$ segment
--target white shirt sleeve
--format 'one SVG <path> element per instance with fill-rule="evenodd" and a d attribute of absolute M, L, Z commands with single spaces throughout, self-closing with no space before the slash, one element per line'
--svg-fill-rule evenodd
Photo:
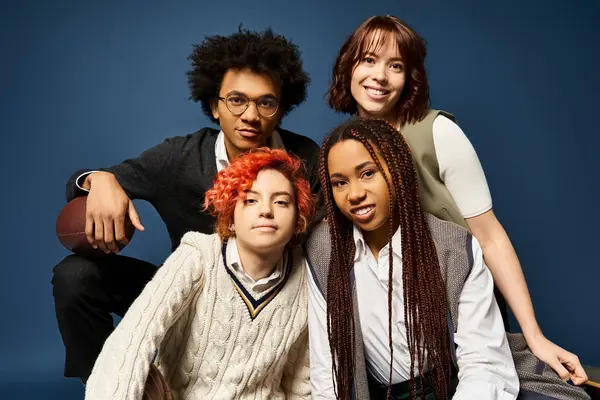
<path fill-rule="evenodd" d="M 312 395 L 312 400 L 329 400 L 335 398 L 334 391 L 334 383 L 332 369 L 332 362 L 327 330 L 327 321 L 326 302 L 319 289 L 307 264 L 308 274 L 308 316 L 309 336 L 310 358 L 310 379 Z"/>
<path fill-rule="evenodd" d="M 433 122 L 433 142 L 439 166 L 440 179 L 444 182 L 463 217 L 468 218 L 480 215 L 492 208 L 492 201 L 490 192 L 484 172 L 476 152 L 470 141 L 459 126 L 448 118 L 439 114 Z"/>
<path fill-rule="evenodd" d="M 90 191 L 86 189 L 82 186 L 84 178 L 91 174 L 95 172 L 100 172 L 95 170 L 96 171 L 89 171 L 79 175 L 75 181 L 77 187 L 81 190 L 87 192 L 89 192 Z"/>
<path fill-rule="evenodd" d="M 458 375 L 459 383 L 453 399 L 458 400 L 488 400 L 515 400 L 519 390 L 519 382 L 504 329 L 501 313 L 494 297 L 492 276 L 484 262 L 481 248 L 475 237 L 472 237 L 474 263 L 460 296 L 458 313 L 457 330 L 454 336 L 458 366 L 459 370 Z"/>

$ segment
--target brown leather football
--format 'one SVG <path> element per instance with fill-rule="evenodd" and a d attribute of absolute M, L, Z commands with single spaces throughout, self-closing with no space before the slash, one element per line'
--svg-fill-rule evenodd
<path fill-rule="evenodd" d="M 146 381 L 145 388 L 142 400 L 173 400 L 173 396 L 171 391 L 167 384 L 166 380 L 157 367 L 153 364 L 151 364 L 148 376 Z"/>
<path fill-rule="evenodd" d="M 74 253 L 97 257 L 106 255 L 102 250 L 93 248 L 89 243 L 85 234 L 86 208 L 87 196 L 80 196 L 72 200 L 63 207 L 58 216 L 56 222 L 56 235 L 63 246 Z M 130 241 L 135 232 L 135 228 L 132 224 L 128 217 L 126 219 L 125 234 Z M 126 246 L 120 245 L 120 250 Z"/>

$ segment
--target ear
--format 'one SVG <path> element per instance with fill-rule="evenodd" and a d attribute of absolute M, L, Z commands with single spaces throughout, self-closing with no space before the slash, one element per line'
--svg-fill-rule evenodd
<path fill-rule="evenodd" d="M 271 117 L 272 120 L 276 120 L 277 122 L 274 129 L 279 129 L 282 121 L 283 115 L 281 110 L 279 109 L 278 109 L 275 115 Z"/>
<path fill-rule="evenodd" d="M 211 99 L 210 101 L 210 105 L 212 112 L 213 116 L 215 119 L 219 119 L 218 102 L 220 100 L 216 99 Z"/>

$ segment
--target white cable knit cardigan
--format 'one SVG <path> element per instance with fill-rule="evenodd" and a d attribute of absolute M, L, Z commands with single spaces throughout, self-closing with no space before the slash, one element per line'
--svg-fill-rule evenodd
<path fill-rule="evenodd" d="M 308 334 L 307 321 L 307 286 L 305 262 L 301 249 L 294 249 L 292 267 L 283 286 L 253 320 L 245 303 L 224 266 L 221 251 L 222 245 L 218 236 L 189 231 L 182 239 L 181 244 L 159 269 L 107 340 L 96 362 L 86 388 L 86 400 L 124 399 L 141 400 L 147 375 L 156 350 L 159 349 L 159 368 L 166 378 L 177 399 L 310 399 Z"/>

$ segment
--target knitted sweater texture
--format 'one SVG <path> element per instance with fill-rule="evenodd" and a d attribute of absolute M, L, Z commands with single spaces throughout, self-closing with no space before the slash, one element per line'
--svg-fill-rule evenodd
<path fill-rule="evenodd" d="M 157 348 L 159 352 L 157 363 L 177 399 L 310 399 L 306 272 L 303 255 L 300 249 L 293 250 L 291 263 L 278 290 L 269 289 L 256 300 L 262 307 L 251 307 L 224 264 L 219 236 L 190 232 L 184 235 L 180 245 L 150 281 L 106 342 L 95 365 L 86 387 L 86 400 L 129 399 L 141 400 L 147 375 Z"/>

